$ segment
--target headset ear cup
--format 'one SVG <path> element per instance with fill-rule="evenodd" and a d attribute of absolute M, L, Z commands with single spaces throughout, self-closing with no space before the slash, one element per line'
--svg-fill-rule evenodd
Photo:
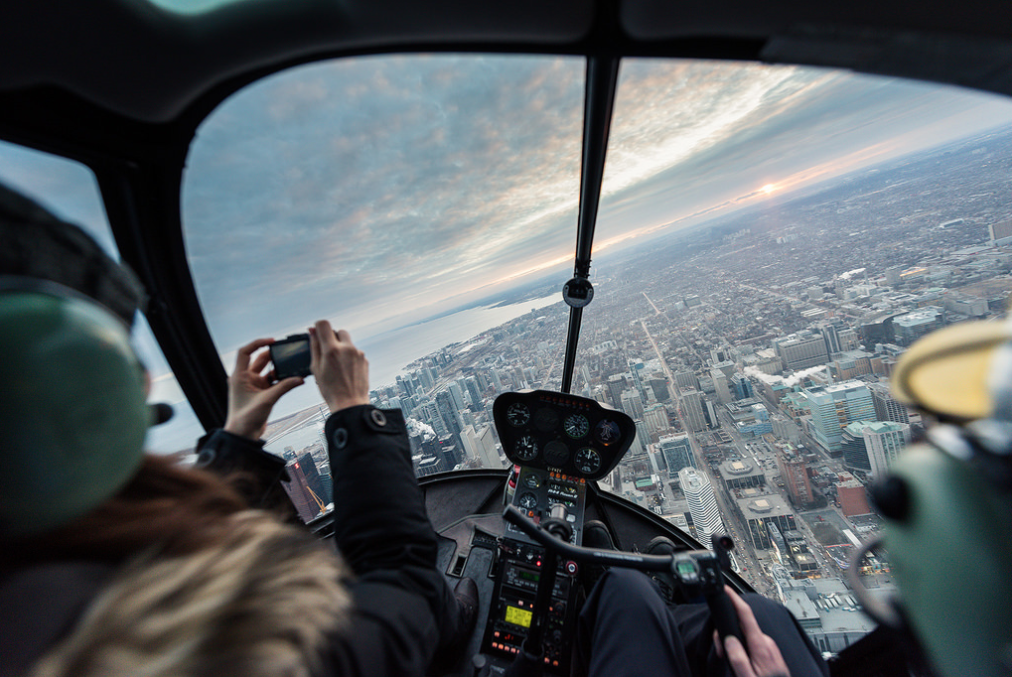
<path fill-rule="evenodd" d="M 143 445 L 150 417 L 145 401 L 145 376 L 130 344 L 128 331 L 120 320 L 100 306 L 83 299 L 36 292 L 13 291 L 0 294 L 0 374 L 4 383 L 0 393 L 0 429 L 5 437 L 0 455 L 0 527 L 4 536 L 21 536 L 56 527 L 84 514 L 117 492 L 134 475 L 143 457 Z"/>

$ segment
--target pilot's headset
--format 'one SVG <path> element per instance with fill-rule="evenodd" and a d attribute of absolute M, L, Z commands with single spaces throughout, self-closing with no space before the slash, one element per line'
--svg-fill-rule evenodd
<path fill-rule="evenodd" d="M 866 610 L 880 623 L 897 628 L 908 627 L 919 640 L 933 665 L 946 677 L 1012 675 L 1012 321 L 972 322 L 946 327 L 916 342 L 899 360 L 892 378 L 892 391 L 898 400 L 937 417 L 941 423 L 928 429 L 926 442 L 907 447 L 891 466 L 888 475 L 873 488 L 873 498 L 885 521 L 882 537 L 864 545 L 853 560 L 847 576 Z M 886 550 L 900 598 L 887 600 L 873 596 L 863 585 L 858 571 L 867 553 L 879 546 Z"/>
<path fill-rule="evenodd" d="M 111 497 L 133 476 L 142 461 L 144 439 L 150 420 L 143 369 L 130 344 L 129 329 L 121 318 L 84 295 L 50 281 L 18 276 L 0 276 L 0 429 L 2 436 L 0 455 L 0 533 L 5 539 L 35 534 L 68 523 Z"/>

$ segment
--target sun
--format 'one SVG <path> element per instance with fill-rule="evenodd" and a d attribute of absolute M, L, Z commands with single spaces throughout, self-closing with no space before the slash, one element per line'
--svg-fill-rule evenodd
<path fill-rule="evenodd" d="M 772 194 L 776 190 L 776 186 L 773 184 L 765 184 L 760 190 L 767 195 Z"/>

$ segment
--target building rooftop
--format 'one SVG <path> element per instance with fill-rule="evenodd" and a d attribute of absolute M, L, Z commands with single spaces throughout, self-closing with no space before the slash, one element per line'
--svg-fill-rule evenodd
<path fill-rule="evenodd" d="M 907 327 L 912 327 L 932 323 L 941 315 L 941 311 L 933 307 L 928 307 L 894 318 L 893 324 Z"/>
<path fill-rule="evenodd" d="M 766 494 L 755 496 L 749 496 L 747 490 L 742 492 L 743 498 L 736 499 L 738 506 L 746 520 L 757 519 L 793 514 L 793 512 L 782 497 L 778 495 Z"/>

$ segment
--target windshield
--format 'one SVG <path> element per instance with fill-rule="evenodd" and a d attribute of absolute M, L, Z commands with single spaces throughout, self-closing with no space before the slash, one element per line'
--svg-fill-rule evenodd
<path fill-rule="evenodd" d="M 622 62 L 594 249 L 595 301 L 585 310 L 572 390 L 624 410 L 637 420 L 638 438 L 625 460 L 600 486 L 654 512 L 701 540 L 713 529 L 729 530 L 740 545 L 734 566 L 757 590 L 780 597 L 814 598 L 828 625 L 848 629 L 812 634 L 821 650 L 836 652 L 872 628 L 853 608 L 840 573 L 854 544 L 879 528 L 864 490 L 923 423 L 889 396 L 887 380 L 898 355 L 919 336 L 945 324 L 1002 313 L 1010 290 L 1012 218 L 1012 104 L 1006 99 L 938 86 L 820 69 L 721 62 L 627 59 Z M 572 272 L 578 198 L 584 61 L 573 57 L 396 56 L 347 59 L 293 69 L 254 85 L 226 101 L 200 128 L 188 161 L 183 193 L 183 225 L 198 294 L 228 370 L 236 348 L 254 337 L 295 334 L 322 316 L 347 329 L 370 358 L 374 402 L 403 410 L 409 421 L 417 474 L 506 464 L 490 416 L 494 395 L 507 390 L 560 387 L 569 311 L 558 292 Z M 311 384 L 280 402 L 267 449 L 293 459 L 313 455 L 319 474 L 304 518 L 325 510 L 328 481 L 319 396 Z M 888 566 L 877 562 L 876 584 L 889 586 Z"/>

